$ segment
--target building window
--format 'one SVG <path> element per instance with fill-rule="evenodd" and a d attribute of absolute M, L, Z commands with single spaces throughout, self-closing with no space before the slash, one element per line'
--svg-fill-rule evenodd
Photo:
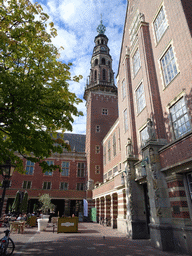
<path fill-rule="evenodd" d="M 62 170 L 61 175 L 64 176 L 69 176 L 69 169 L 70 163 L 68 162 L 62 162 Z"/>
<path fill-rule="evenodd" d="M 171 45 L 169 48 L 161 59 L 160 61 L 161 63 L 163 74 L 165 85 L 168 85 L 178 73 L 177 69 L 174 55 L 173 50 Z"/>
<path fill-rule="evenodd" d="M 64 182 L 61 182 L 60 185 L 60 190 L 68 190 L 68 183 Z"/>
<path fill-rule="evenodd" d="M 192 173 L 188 173 L 187 175 L 187 179 L 188 187 L 190 195 L 191 201 L 192 199 Z"/>
<path fill-rule="evenodd" d="M 78 168 L 77 177 L 84 177 L 85 175 L 85 163 L 78 163 Z"/>
<path fill-rule="evenodd" d="M 102 65 L 105 65 L 106 64 L 105 59 L 106 58 L 102 58 Z"/>
<path fill-rule="evenodd" d="M 35 163 L 28 160 L 27 159 L 26 168 L 26 174 L 29 175 L 33 175 L 35 164 Z"/>
<path fill-rule="evenodd" d="M 139 49 L 137 49 L 133 57 L 133 72 L 135 77 L 138 72 L 141 66 L 140 59 Z"/>
<path fill-rule="evenodd" d="M 108 109 L 102 109 L 102 115 L 108 115 Z"/>
<path fill-rule="evenodd" d="M 120 134 L 120 128 L 118 128 L 118 141 L 119 147 L 119 151 L 121 151 L 121 147 Z"/>
<path fill-rule="evenodd" d="M 137 109 L 137 113 L 139 113 L 144 109 L 146 105 L 144 91 L 144 86 L 142 82 L 138 88 L 137 87 L 136 93 Z"/>
<path fill-rule="evenodd" d="M 170 109 L 170 110 L 172 125 L 174 133 L 176 139 L 180 137 L 191 130 L 191 127 L 189 117 L 187 110 L 187 109 L 184 98 L 183 97 L 173 105 Z"/>
<path fill-rule="evenodd" d="M 43 183 L 43 189 L 47 189 L 47 190 L 51 189 L 51 182 L 46 182 L 48 181 L 44 182 Z"/>
<path fill-rule="evenodd" d="M 124 129 L 126 133 L 128 129 L 128 120 L 127 113 L 127 109 L 125 109 L 124 112 Z"/>
<path fill-rule="evenodd" d="M 106 78 L 106 70 L 104 68 L 102 72 L 103 76 L 103 79 L 105 82 Z"/>
<path fill-rule="evenodd" d="M 113 174 L 117 173 L 118 171 L 118 166 L 117 166 L 113 168 Z"/>
<path fill-rule="evenodd" d="M 125 82 L 125 78 L 122 83 L 122 97 L 123 101 L 126 96 Z"/>
<path fill-rule="evenodd" d="M 95 165 L 95 172 L 96 174 L 100 174 L 100 165 Z"/>
<path fill-rule="evenodd" d="M 112 170 L 111 169 L 108 173 L 108 178 L 111 178 L 113 173 L 112 174 Z"/>
<path fill-rule="evenodd" d="M 23 189 L 31 189 L 32 182 L 30 181 L 24 181 L 23 184 L 22 188 L 23 186 Z"/>
<path fill-rule="evenodd" d="M 44 175 L 51 176 L 52 174 L 52 170 L 48 171 L 47 170 L 44 174 Z M 46 161 L 49 166 L 54 165 L 54 162 L 49 160 L 50 161 Z"/>
<path fill-rule="evenodd" d="M 114 132 L 113 137 L 113 156 L 116 156 L 116 134 Z"/>
<path fill-rule="evenodd" d="M 101 146 L 97 145 L 95 147 L 95 154 L 100 154 L 100 147 Z"/>
<path fill-rule="evenodd" d="M 142 131 L 141 129 L 140 136 L 141 142 L 141 146 L 144 146 L 147 140 L 149 140 L 149 136 L 147 128 L 147 125 Z"/>
<path fill-rule="evenodd" d="M 100 132 L 100 126 L 98 124 L 96 127 L 96 131 L 97 133 Z"/>
<path fill-rule="evenodd" d="M 98 64 L 98 59 L 95 59 L 95 66 L 99 65 Z"/>
<path fill-rule="evenodd" d="M 94 80 L 97 81 L 97 70 L 95 70 L 94 75 Z"/>
<path fill-rule="evenodd" d="M 106 165 L 106 146 L 104 146 L 103 151 L 103 164 Z"/>
<path fill-rule="evenodd" d="M 112 160 L 111 159 L 111 152 L 110 143 L 110 139 L 108 142 L 108 161 Z"/>
<path fill-rule="evenodd" d="M 107 174 L 108 173 L 104 174 L 103 178 L 104 180 L 104 182 L 107 178 Z"/>
<path fill-rule="evenodd" d="M 159 12 L 154 22 L 154 28 L 157 42 L 159 42 L 159 41 L 165 32 L 168 26 L 165 16 L 164 7 L 162 7 Z"/>
<path fill-rule="evenodd" d="M 84 183 L 77 183 L 77 190 L 84 190 Z"/>

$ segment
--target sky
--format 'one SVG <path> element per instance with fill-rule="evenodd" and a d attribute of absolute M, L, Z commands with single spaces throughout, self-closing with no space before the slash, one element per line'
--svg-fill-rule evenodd
<path fill-rule="evenodd" d="M 83 77 L 79 83 L 71 82 L 69 88 L 70 91 L 75 93 L 79 98 L 83 99 L 83 96 L 87 77 L 90 71 L 90 63 L 94 46 L 94 39 L 97 34 L 96 28 L 100 23 L 102 13 L 103 24 L 107 27 L 105 33 L 109 40 L 108 44 L 113 61 L 112 67 L 116 77 L 117 73 L 122 39 L 125 17 L 126 12 L 127 0 L 32 0 L 33 3 L 36 2 L 40 3 L 43 8 L 43 11 L 48 14 L 50 18 L 49 21 L 53 21 L 58 34 L 53 40 L 53 44 L 57 47 L 63 46 L 65 50 L 61 52 L 60 60 L 66 63 L 72 62 L 71 73 L 72 75 L 82 75 Z M 86 103 L 85 100 L 77 106 L 78 110 L 82 111 L 84 115 L 83 117 L 75 117 L 73 125 L 73 133 L 82 134 L 86 134 Z"/>

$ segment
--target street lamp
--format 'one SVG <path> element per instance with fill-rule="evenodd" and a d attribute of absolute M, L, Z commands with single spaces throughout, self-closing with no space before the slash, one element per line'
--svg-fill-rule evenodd
<path fill-rule="evenodd" d="M 0 204 L 0 216 L 1 218 L 2 211 L 4 200 L 6 189 L 7 188 L 8 188 L 10 183 L 9 180 L 12 175 L 15 168 L 16 167 L 15 164 L 12 164 L 10 159 L 8 159 L 4 164 L 0 165 L 0 169 L 3 177 L 3 182 L 2 186 L 3 190 L 2 196 Z"/>

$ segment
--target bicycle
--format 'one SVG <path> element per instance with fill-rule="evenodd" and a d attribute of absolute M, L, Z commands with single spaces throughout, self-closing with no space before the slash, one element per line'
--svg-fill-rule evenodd
<path fill-rule="evenodd" d="M 0 238 L 0 255 L 3 256 L 8 256 L 12 255 L 15 248 L 15 245 L 13 241 L 9 236 L 10 232 L 10 229 L 9 231 L 8 229 L 4 231 L 5 235 L 1 240 Z"/>

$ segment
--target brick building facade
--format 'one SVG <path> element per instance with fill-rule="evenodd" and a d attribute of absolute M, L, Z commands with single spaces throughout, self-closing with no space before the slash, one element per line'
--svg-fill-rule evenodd
<path fill-rule="evenodd" d="M 192 134 L 191 114 L 192 110 L 192 50 L 191 37 L 192 25 L 191 21 L 192 9 L 191 1 L 182 0 L 168 1 L 154 0 L 152 4 L 150 0 L 129 0 L 127 8 L 117 79 L 118 87 L 118 99 L 119 117 L 104 138 L 102 142 L 103 146 L 103 181 L 92 190 L 93 201 L 96 208 L 98 217 L 111 218 L 111 226 L 125 232 L 133 239 L 150 238 L 154 246 L 163 250 L 175 250 L 191 254 L 192 250 Z"/>
<path fill-rule="evenodd" d="M 85 135 L 71 134 L 64 133 L 64 141 L 69 144 L 71 148 L 71 152 L 65 151 L 61 154 L 53 154 L 50 158 L 46 159 L 49 165 L 53 164 L 61 166 L 62 172 L 56 171 L 43 173 L 41 168 L 38 163 L 33 163 L 24 159 L 23 160 L 26 173 L 22 174 L 14 171 L 11 181 L 11 187 L 6 190 L 6 197 L 4 203 L 4 211 L 8 212 L 9 205 L 12 205 L 13 201 L 18 190 L 21 192 L 27 191 L 29 197 L 28 212 L 33 212 L 33 208 L 34 204 L 38 204 L 38 199 L 41 194 L 49 194 L 52 202 L 56 207 L 55 212 L 61 216 L 64 214 L 69 215 L 75 214 L 79 216 L 79 212 L 83 212 L 83 199 L 85 198 L 86 194 L 87 168 L 85 153 Z"/>

